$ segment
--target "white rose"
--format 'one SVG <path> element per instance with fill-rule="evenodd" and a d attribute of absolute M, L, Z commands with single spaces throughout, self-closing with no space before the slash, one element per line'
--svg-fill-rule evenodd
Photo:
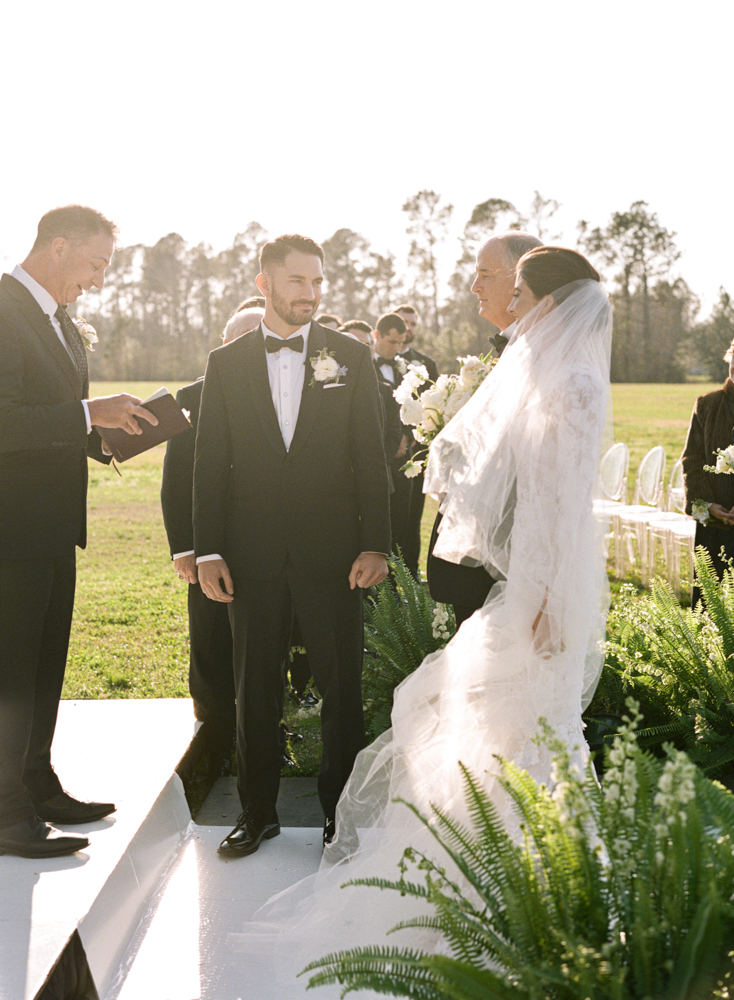
<path fill-rule="evenodd" d="M 415 425 L 420 424 L 424 417 L 425 413 L 425 408 L 421 400 L 414 399 L 411 397 L 402 404 L 400 412 L 400 419 L 403 424 Z"/>
<path fill-rule="evenodd" d="M 339 366 L 336 360 L 330 357 L 320 358 L 311 361 L 314 372 L 314 379 L 317 381 L 323 381 L 337 377 L 339 370 Z"/>
<path fill-rule="evenodd" d="M 473 355 L 463 359 L 463 364 L 460 371 L 460 380 L 464 387 L 471 389 L 480 383 L 486 375 L 488 371 L 488 366 L 478 358 Z"/>
<path fill-rule="evenodd" d="M 414 381 L 416 386 L 429 379 L 429 373 L 424 365 L 416 365 L 412 363 L 408 367 L 408 372 L 406 377 Z"/>
<path fill-rule="evenodd" d="M 471 398 L 472 392 L 455 390 L 448 398 L 444 411 L 444 419 L 448 422 L 466 403 Z"/>
<path fill-rule="evenodd" d="M 413 388 L 408 381 L 408 376 L 406 376 L 397 388 L 393 391 L 393 395 L 398 403 L 402 404 L 407 402 L 413 398 Z"/>
<path fill-rule="evenodd" d="M 440 374 L 436 382 L 436 389 L 444 391 L 454 382 L 457 381 L 457 376 L 454 375 Z"/>

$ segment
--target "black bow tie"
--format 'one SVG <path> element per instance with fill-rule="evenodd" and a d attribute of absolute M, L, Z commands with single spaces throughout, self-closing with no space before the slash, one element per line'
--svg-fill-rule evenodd
<path fill-rule="evenodd" d="M 265 339 L 265 346 L 268 353 L 274 353 L 286 348 L 301 353 L 304 348 L 304 340 L 302 334 L 286 340 L 278 337 L 268 336 Z"/>

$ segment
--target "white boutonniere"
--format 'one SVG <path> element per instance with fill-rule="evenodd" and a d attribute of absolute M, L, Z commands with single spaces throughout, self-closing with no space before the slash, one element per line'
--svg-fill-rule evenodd
<path fill-rule="evenodd" d="M 711 515 L 709 513 L 709 507 L 712 505 L 704 500 L 694 500 L 691 506 L 691 517 L 693 517 L 702 524 L 708 524 L 711 519 Z"/>
<path fill-rule="evenodd" d="M 396 355 L 395 359 L 395 363 L 397 370 L 402 377 L 408 372 L 408 364 L 400 355 Z"/>
<path fill-rule="evenodd" d="M 97 343 L 99 339 L 93 326 L 81 317 L 79 316 L 73 318 L 73 322 L 86 348 L 90 351 L 94 351 L 93 345 Z"/>
<path fill-rule="evenodd" d="M 318 383 L 325 387 L 341 384 L 340 380 L 347 374 L 348 368 L 344 366 L 340 366 L 333 354 L 324 347 L 319 351 L 318 355 L 310 359 L 311 366 L 314 374 L 308 386 L 314 386 Z"/>
<path fill-rule="evenodd" d="M 703 466 L 704 471 L 713 473 L 724 474 L 734 474 L 734 445 L 731 445 L 724 449 L 717 449 L 714 453 L 716 457 L 716 466 L 707 465 Z"/>

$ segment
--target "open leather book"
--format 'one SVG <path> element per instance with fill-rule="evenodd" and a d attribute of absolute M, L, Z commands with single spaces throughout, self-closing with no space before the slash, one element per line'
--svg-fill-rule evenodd
<path fill-rule="evenodd" d="M 143 433 L 139 435 L 128 434 L 125 430 L 115 428 L 103 428 L 99 430 L 100 436 L 116 461 L 122 462 L 184 432 L 192 431 L 192 427 L 185 413 L 166 388 L 162 388 L 140 404 L 159 418 L 156 427 L 143 420 L 138 421 Z"/>

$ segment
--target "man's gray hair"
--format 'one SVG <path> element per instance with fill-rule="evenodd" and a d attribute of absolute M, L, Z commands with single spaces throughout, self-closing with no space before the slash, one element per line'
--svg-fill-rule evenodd
<path fill-rule="evenodd" d="M 236 312 L 228 321 L 223 332 L 222 337 L 223 343 L 227 344 L 244 334 L 256 329 L 264 317 L 264 310 L 259 308 L 253 308 Z"/>
<path fill-rule="evenodd" d="M 508 264 L 513 270 L 517 263 L 525 253 L 534 248 L 543 245 L 542 241 L 538 237 L 526 232 L 515 230 L 511 230 L 493 237 L 502 243 L 504 249 L 506 254 Z"/>

